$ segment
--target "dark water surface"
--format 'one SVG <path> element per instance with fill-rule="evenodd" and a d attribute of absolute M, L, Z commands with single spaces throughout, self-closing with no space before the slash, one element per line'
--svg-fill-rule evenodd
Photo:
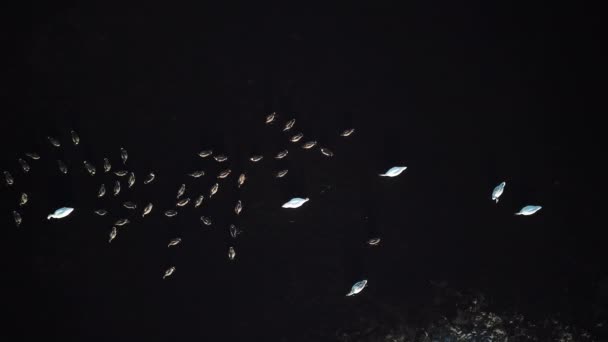
<path fill-rule="evenodd" d="M 606 336 L 608 285 L 604 227 L 600 220 L 604 169 L 597 101 L 598 21 L 593 9 L 535 6 L 460 4 L 448 2 L 397 7 L 313 11 L 297 8 L 182 8 L 172 7 L 120 8 L 68 5 L 31 9 L 9 35 L 20 42 L 19 62 L 6 73 L 28 82 L 24 90 L 7 81 L 0 167 L 15 176 L 15 186 L 0 188 L 6 253 L 4 274 L 15 330 L 22 336 L 75 340 L 178 339 L 296 341 L 367 341 L 391 329 L 425 329 L 442 316 L 454 319 L 458 301 L 441 291 L 484 294 L 488 312 L 522 315 L 539 324 L 554 317 L 580 334 L 584 329 L 600 340 Z M 191 204 L 170 220 L 160 213 L 174 206 L 178 185 L 187 184 L 187 196 L 207 195 L 217 173 L 228 166 L 234 172 L 220 184 L 220 192 L 196 210 Z M 120 146 L 130 152 L 126 168 L 136 172 L 136 185 L 115 197 L 110 194 L 115 175 L 102 173 L 102 158 L 109 157 L 115 170 L 120 169 Z M 336 154 L 331 158 L 295 147 L 286 138 L 298 132 L 304 133 L 303 142 L 314 138 Z M 21 210 L 24 222 L 17 230 L 11 218 L 20 192 L 27 192 L 31 203 Z M 226 166 L 199 158 L 196 154 L 207 147 L 231 156 Z M 26 151 L 37 151 L 43 159 L 29 162 L 33 170 L 25 176 L 16 160 Z M 77 209 L 68 220 L 49 222 L 44 217 L 64 204 Z M 122 217 L 134 218 L 110 245 L 107 240 L 113 222 Z M 311 198 L 300 210 L 281 210 L 280 205 L 295 195 Z M 395 164 L 409 167 L 401 176 L 389 179 L 376 176 Z M 530 218 L 512 215 L 527 204 L 543 205 L 543 209 Z M 345 297 L 352 283 L 368 278 L 368 288 L 355 297 Z M 503 180 L 508 184 L 498 205 L 490 201 L 491 189 Z M 227 234 L 231 222 L 245 230 L 235 241 Z M 246 207 L 238 221 L 231 210 L 239 197 Z M 245 169 L 249 178 L 241 191 L 236 190 L 236 177 Z M 68 139 L 71 128 L 79 133 L 82 143 L 75 148 Z M 293 117 L 297 121 L 290 134 L 281 132 L 280 126 Z M 56 159 L 63 159 L 71 169 L 68 175 L 58 173 Z M 147 202 L 155 203 L 153 213 L 142 221 L 141 210 Z M 83 159 L 97 165 L 96 177 L 85 173 Z M 273 110 L 279 114 L 275 125 L 264 125 L 264 117 Z M 120 207 L 127 199 L 139 204 L 136 214 Z M 46 136 L 60 138 L 62 149 L 51 148 Z M 201 168 L 208 175 L 196 180 L 185 175 Z M 287 147 L 290 155 L 280 162 L 271 157 Z M 378 235 L 383 241 L 372 249 L 364 241 Z M 163 282 L 163 271 L 174 264 L 177 272 Z M 232 264 L 227 257 L 228 246 L 234 246 L 238 256 Z M 142 182 L 150 170 L 158 179 L 145 187 Z M 246 159 L 259 152 L 266 158 L 255 165 Z M 109 192 L 102 200 L 95 196 L 102 182 Z M 212 216 L 214 226 L 202 226 L 200 215 Z M 337 135 L 349 126 L 357 129 L 350 138 Z M 271 174 L 286 167 L 290 173 L 282 180 Z M 166 249 L 168 240 L 180 236 L 181 245 Z M 111 214 L 98 218 L 92 211 L 104 207 Z M 554 340 L 544 327 L 540 340 Z"/>

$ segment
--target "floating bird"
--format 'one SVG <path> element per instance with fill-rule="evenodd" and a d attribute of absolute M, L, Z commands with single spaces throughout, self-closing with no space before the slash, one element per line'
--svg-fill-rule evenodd
<path fill-rule="evenodd" d="M 109 235 L 109 240 L 108 242 L 110 243 L 116 238 L 117 234 L 117 227 L 114 226 L 111 231 Z"/>
<path fill-rule="evenodd" d="M 116 170 L 118 171 L 114 171 L 114 174 L 119 177 L 123 177 L 127 175 L 129 172 L 126 170 Z"/>
<path fill-rule="evenodd" d="M 205 158 L 212 155 L 213 153 L 213 151 L 209 149 L 210 150 L 205 150 L 198 153 L 198 154 L 201 158 Z"/>
<path fill-rule="evenodd" d="M 181 244 L 181 238 L 178 237 L 178 238 L 171 239 L 168 244 L 168 247 L 170 247 L 178 245 L 180 242 Z"/>
<path fill-rule="evenodd" d="M 274 112 L 266 116 L 265 121 L 266 124 L 270 124 L 271 123 L 275 120 L 276 116 L 276 112 Z"/>
<path fill-rule="evenodd" d="M 236 215 L 239 215 L 241 212 L 243 208 L 242 201 L 240 200 L 238 200 L 236 205 L 235 206 L 234 211 Z"/>
<path fill-rule="evenodd" d="M 40 156 L 38 154 L 30 152 L 24 154 L 26 155 L 26 156 L 33 160 L 39 160 L 40 158 Z"/>
<path fill-rule="evenodd" d="M 74 210 L 74 208 L 68 207 L 63 207 L 56 210 L 51 214 L 47 216 L 47 219 L 50 220 L 51 218 L 58 219 L 64 218 L 71 214 Z"/>
<path fill-rule="evenodd" d="M 123 207 L 125 207 L 127 209 L 133 210 L 137 208 L 137 205 L 135 203 L 128 201 L 123 203 Z"/>
<path fill-rule="evenodd" d="M 236 256 L 235 249 L 233 247 L 229 247 L 228 255 L 229 259 L 230 260 L 234 260 L 235 256 Z"/>
<path fill-rule="evenodd" d="M 152 182 L 155 178 L 155 174 L 151 172 L 144 181 L 145 186 L 146 185 Z"/>
<path fill-rule="evenodd" d="M 129 174 L 128 181 L 128 188 L 130 188 L 134 185 L 136 180 L 134 172 L 130 172 Z"/>
<path fill-rule="evenodd" d="M 98 191 L 97 197 L 100 198 L 104 196 L 106 192 L 105 184 L 101 184 L 101 185 Z"/>
<path fill-rule="evenodd" d="M 107 210 L 103 209 L 97 209 L 99 210 L 95 210 L 94 213 L 100 216 L 104 216 L 108 213 Z"/>
<path fill-rule="evenodd" d="M 180 200 L 179 200 L 176 205 L 180 207 L 182 207 L 186 205 L 190 202 L 190 198 L 184 198 Z"/>
<path fill-rule="evenodd" d="M 293 143 L 300 141 L 303 137 L 303 133 L 299 133 L 293 136 L 289 139 L 290 141 L 291 142 L 295 142 Z"/>
<path fill-rule="evenodd" d="M 309 201 L 309 198 L 301 198 L 295 197 L 293 198 L 281 206 L 284 208 L 298 208 L 308 201 Z"/>
<path fill-rule="evenodd" d="M 372 238 L 367 241 L 367 245 L 368 244 L 371 246 L 375 246 L 379 244 L 381 240 L 381 239 L 377 237 L 378 238 Z"/>
<path fill-rule="evenodd" d="M 334 155 L 332 151 L 327 148 L 323 147 L 320 150 L 322 154 L 328 157 L 333 157 Z"/>
<path fill-rule="evenodd" d="M 241 173 L 238 178 L 237 183 L 237 187 L 240 188 L 242 187 L 246 179 L 246 177 L 245 173 Z"/>
<path fill-rule="evenodd" d="M 116 196 L 120 193 L 121 189 L 121 186 L 119 181 L 117 179 L 113 188 L 113 195 Z"/>
<path fill-rule="evenodd" d="M 194 205 L 195 208 L 198 208 L 202 203 L 204 199 L 204 196 L 203 195 L 199 195 L 195 200 Z"/>
<path fill-rule="evenodd" d="M 304 149 L 310 149 L 314 147 L 315 145 L 316 147 L 317 142 L 315 141 L 309 141 L 302 145 L 303 150 Z"/>
<path fill-rule="evenodd" d="M 343 137 L 347 137 L 350 136 L 353 132 L 354 134 L 355 129 L 353 128 L 349 128 L 351 129 L 347 129 L 343 131 L 343 132 L 339 135 Z"/>
<path fill-rule="evenodd" d="M 218 162 L 223 162 L 227 160 L 228 158 L 227 156 L 220 154 L 221 155 L 217 155 L 212 158 Z"/>
<path fill-rule="evenodd" d="M 52 137 L 48 136 L 47 137 L 47 138 L 51 144 L 52 146 L 57 147 L 57 148 L 61 146 L 60 142 L 56 139 Z"/>
<path fill-rule="evenodd" d="M 250 161 L 254 162 L 258 162 L 263 159 L 263 156 L 261 155 L 255 155 L 251 157 L 250 156 Z"/>
<path fill-rule="evenodd" d="M 80 139 L 77 133 L 73 130 L 71 130 L 71 135 L 72 141 L 75 146 L 78 145 L 79 145 Z"/>
<path fill-rule="evenodd" d="M 524 207 L 518 212 L 514 214 L 516 215 L 529 216 L 534 214 L 542 208 L 541 206 L 529 205 Z"/>
<path fill-rule="evenodd" d="M 494 200 L 497 204 L 499 200 L 499 197 L 503 194 L 506 183 L 504 182 L 502 182 L 493 189 L 492 196 L 492 200 Z"/>
<path fill-rule="evenodd" d="M 2 173 L 4 174 L 5 182 L 7 186 L 12 186 L 14 183 L 14 179 L 10 173 L 11 172 L 5 171 Z"/>
<path fill-rule="evenodd" d="M 395 177 L 401 174 L 407 167 L 403 166 L 395 166 L 397 167 L 393 167 L 386 171 L 387 172 L 383 174 L 379 174 L 380 176 L 387 177 Z"/>
<path fill-rule="evenodd" d="M 23 193 L 20 195 L 19 206 L 24 206 L 28 201 L 28 195 L 25 193 Z"/>
<path fill-rule="evenodd" d="M 288 150 L 283 150 L 279 152 L 275 157 L 275 159 L 282 159 L 288 155 Z"/>
<path fill-rule="evenodd" d="M 28 173 L 30 171 L 30 167 L 29 165 L 24 159 L 20 158 L 19 157 L 18 161 L 24 173 Z"/>
<path fill-rule="evenodd" d="M 367 284 L 367 280 L 361 280 L 363 281 L 356 282 L 352 287 L 350 291 L 346 296 L 351 296 L 359 293 L 364 289 Z"/>
<path fill-rule="evenodd" d="M 237 238 L 237 237 L 242 231 L 239 229 L 233 224 L 231 224 L 229 228 L 231 237 L 233 238 Z"/>
<path fill-rule="evenodd" d="M 119 227 L 122 226 L 126 225 L 130 223 L 130 220 L 126 218 L 122 218 L 124 219 L 120 219 L 115 222 L 114 225 Z"/>
<path fill-rule="evenodd" d="M 22 222 L 22 218 L 18 211 L 13 211 L 13 216 L 16 227 L 18 227 L 20 226 Z"/>
<path fill-rule="evenodd" d="M 175 272 L 176 268 L 174 267 L 170 267 L 170 268 L 166 270 L 163 276 L 163 280 L 164 279 L 170 276 Z"/>
<path fill-rule="evenodd" d="M 210 218 L 205 216 L 201 216 L 200 220 L 206 225 L 209 226 L 213 223 L 212 222 Z"/>
<path fill-rule="evenodd" d="M 220 179 L 220 178 L 222 179 L 228 177 L 230 175 L 231 171 L 230 169 L 224 169 L 226 170 L 222 170 L 218 175 L 217 178 Z"/>
<path fill-rule="evenodd" d="M 173 217 L 177 215 L 179 213 L 175 210 L 169 210 L 165 211 L 164 215 L 168 217 Z"/>
<path fill-rule="evenodd" d="M 283 131 L 287 131 L 291 129 L 295 124 L 296 120 L 294 117 L 293 119 L 289 120 L 285 125 L 283 129 Z"/>
<path fill-rule="evenodd" d="M 184 184 L 182 184 L 178 190 L 177 195 L 177 199 L 178 199 L 184 195 L 186 189 L 186 185 Z"/>
<path fill-rule="evenodd" d="M 152 203 L 148 203 L 144 208 L 142 215 L 142 217 L 144 217 L 149 214 L 152 210 L 153 209 L 153 205 Z"/>
<path fill-rule="evenodd" d="M 200 178 L 200 177 L 205 175 L 205 172 L 201 170 L 202 171 L 196 171 L 192 173 L 188 174 L 191 177 L 196 178 Z"/>
<path fill-rule="evenodd" d="M 209 198 L 210 198 L 215 194 L 216 194 L 219 188 L 219 183 L 215 183 L 210 190 L 210 193 Z"/>
<path fill-rule="evenodd" d="M 111 164 L 108 158 L 104 158 L 103 166 L 104 172 L 108 172 L 111 171 Z"/>
<path fill-rule="evenodd" d="M 127 165 L 126 164 L 128 158 L 128 155 L 127 150 L 121 147 L 120 150 L 120 151 L 121 158 L 123 165 Z"/>
<path fill-rule="evenodd" d="M 57 160 L 58 165 L 60 172 L 64 173 L 62 174 L 66 174 L 68 173 L 68 169 L 66 164 L 62 161 L 61 160 Z"/>
<path fill-rule="evenodd" d="M 282 170 L 281 170 L 275 173 L 275 177 L 277 178 L 281 178 L 285 176 L 286 174 L 287 176 L 288 170 L 286 169 Z"/>
<path fill-rule="evenodd" d="M 96 174 L 96 169 L 92 164 L 87 161 L 83 161 L 84 165 L 88 173 L 92 176 Z"/>

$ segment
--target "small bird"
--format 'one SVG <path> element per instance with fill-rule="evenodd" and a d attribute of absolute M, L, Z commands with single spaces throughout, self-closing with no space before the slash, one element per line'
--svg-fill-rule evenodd
<path fill-rule="evenodd" d="M 169 210 L 165 211 L 164 215 L 168 217 L 173 217 L 177 215 L 179 213 L 175 210 Z"/>
<path fill-rule="evenodd" d="M 120 226 L 118 227 L 126 225 L 130 223 L 130 220 L 125 218 L 117 220 L 114 224 L 116 226 Z"/>
<path fill-rule="evenodd" d="M 201 170 L 199 171 L 197 171 L 187 174 L 191 177 L 196 178 L 200 178 L 200 177 L 205 175 L 205 172 Z"/>
<path fill-rule="evenodd" d="M 347 129 L 343 131 L 343 132 L 339 135 L 343 137 L 347 137 L 350 136 L 353 132 L 354 134 L 355 129 L 353 128 L 349 128 L 351 129 Z"/>
<path fill-rule="evenodd" d="M 199 195 L 196 199 L 194 205 L 195 208 L 198 208 L 202 203 L 204 199 L 204 196 L 203 195 Z"/>
<path fill-rule="evenodd" d="M 376 237 L 377 238 L 372 238 L 367 241 L 367 244 L 371 246 L 375 246 L 379 244 L 381 240 L 380 238 Z"/>
<path fill-rule="evenodd" d="M 126 164 L 128 158 L 128 155 L 127 150 L 121 147 L 120 150 L 120 151 L 121 158 L 123 165 L 127 165 Z"/>
<path fill-rule="evenodd" d="M 114 226 L 111 231 L 109 235 L 109 240 L 108 242 L 110 243 L 116 238 L 117 234 L 117 227 Z"/>
<path fill-rule="evenodd" d="M 153 209 L 153 205 L 152 203 L 148 203 L 144 208 L 142 215 L 142 217 L 144 217 L 149 214 L 152 210 Z"/>
<path fill-rule="evenodd" d="M 145 185 L 151 183 L 155 178 L 155 174 L 151 172 L 150 172 L 146 179 L 145 178 L 144 183 Z"/>
<path fill-rule="evenodd" d="M 271 123 L 275 120 L 276 116 L 276 112 L 274 112 L 266 116 L 265 121 L 266 124 L 270 124 Z"/>
<path fill-rule="evenodd" d="M 238 178 L 237 182 L 238 188 L 241 188 L 243 185 L 246 179 L 246 177 L 245 173 L 241 173 Z"/>
<path fill-rule="evenodd" d="M 170 276 L 175 272 L 176 268 L 172 266 L 173 267 L 171 267 L 165 271 L 164 276 L 163 274 L 163 279 L 164 279 Z"/>
<path fill-rule="evenodd" d="M 72 141 L 75 146 L 78 145 L 79 145 L 80 139 L 77 133 L 73 130 L 71 130 L 71 135 Z"/>
<path fill-rule="evenodd" d="M 178 237 L 178 238 L 171 239 L 168 244 L 168 247 L 170 247 L 178 245 L 180 242 L 181 244 L 181 238 Z"/>
<path fill-rule="evenodd" d="M 213 153 L 213 151 L 209 149 L 208 150 L 204 150 L 198 153 L 198 154 L 201 158 L 205 158 L 212 155 Z"/>

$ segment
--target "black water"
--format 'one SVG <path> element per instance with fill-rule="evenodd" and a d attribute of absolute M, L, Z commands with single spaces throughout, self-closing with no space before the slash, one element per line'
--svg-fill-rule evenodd
<path fill-rule="evenodd" d="M 15 330 L 22 337 L 60 337 L 66 340 L 174 339 L 320 341 L 338 340 L 340 332 L 362 330 L 373 320 L 380 326 L 426 327 L 431 320 L 455 314 L 455 304 L 449 302 L 434 313 L 437 296 L 430 282 L 444 282 L 454 291 L 484 293 L 490 312 L 516 312 L 535 322 L 552 317 L 604 339 L 608 290 L 603 226 L 600 221 L 604 173 L 597 64 L 601 59 L 598 37 L 599 15 L 588 7 L 458 4 L 449 2 L 354 9 L 257 8 L 175 7 L 116 8 L 75 4 L 29 9 L 8 32 L 19 62 L 5 67 L 10 79 L 5 82 L 1 167 L 15 175 L 15 187 L 0 189 L 6 253 L 4 275 Z M 101 173 L 103 157 L 111 158 L 114 170 L 120 169 L 119 147 L 130 151 L 126 168 L 136 172 L 137 184 L 117 197 L 95 198 L 102 181 L 110 191 L 115 176 Z M 188 196 L 207 195 L 217 173 L 228 166 L 234 170 L 215 197 L 199 209 L 187 206 L 172 220 L 160 214 L 174 205 L 178 185 L 186 182 Z M 296 117 L 293 133 L 304 132 L 304 142 L 313 137 L 336 153 L 333 158 L 293 147 L 279 126 Z M 25 222 L 16 230 L 11 213 L 22 190 L 30 194 L 31 204 L 21 210 Z M 127 199 L 138 203 L 140 209 L 150 200 L 156 207 L 144 221 L 120 206 Z M 135 220 L 109 245 L 106 239 L 115 219 L 132 214 Z M 73 216 L 62 222 L 46 222 L 47 213 L 64 204 L 77 208 Z M 196 154 L 207 147 L 231 156 L 226 166 L 199 158 Z M 15 160 L 29 150 L 42 155 L 25 177 Z M 312 199 L 299 210 L 282 210 L 279 206 L 295 194 Z M 376 176 L 394 164 L 409 166 L 403 175 L 391 180 Z M 368 278 L 370 286 L 356 297 L 345 297 L 353 282 Z M 544 206 L 535 216 L 521 217 L 512 214 L 527 203 Z M 508 184 L 499 205 L 490 200 L 491 189 L 503 180 Z M 89 160 L 99 168 L 96 177 L 87 175 L 81 161 Z M 239 197 L 246 207 L 237 221 L 231 210 Z M 243 169 L 249 175 L 245 187 L 236 190 L 236 178 Z M 64 159 L 71 169 L 67 176 L 58 173 L 56 159 Z M 245 231 L 233 241 L 227 230 L 233 222 Z M 82 143 L 75 148 L 68 139 L 71 128 L 79 133 Z M 178 269 L 170 280 L 161 281 L 163 271 L 173 264 Z M 203 168 L 208 175 L 195 181 L 184 174 Z M 279 114 L 275 125 L 264 125 L 264 117 L 273 110 Z M 62 142 L 62 149 L 51 148 L 45 136 L 57 136 Z M 157 173 L 157 181 L 147 187 L 141 183 L 149 171 Z M 179 235 L 184 242 L 175 249 L 166 249 L 168 240 Z M 286 160 L 276 161 L 272 156 L 286 147 L 291 151 Z M 205 228 L 198 219 L 203 214 L 213 217 L 214 226 Z M 232 264 L 227 258 L 227 246 L 236 246 L 237 258 Z M 364 245 L 374 235 L 383 238 L 377 249 Z M 286 167 L 290 173 L 282 180 L 273 179 L 271 174 Z M 255 165 L 246 159 L 260 152 L 266 159 Z M 103 206 L 112 214 L 101 218 L 91 212 Z M 352 126 L 357 131 L 349 138 L 337 134 Z"/>

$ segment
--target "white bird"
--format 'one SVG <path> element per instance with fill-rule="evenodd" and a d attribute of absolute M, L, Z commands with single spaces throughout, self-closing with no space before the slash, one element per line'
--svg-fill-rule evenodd
<path fill-rule="evenodd" d="M 47 216 L 48 221 L 49 220 L 52 218 L 59 219 L 64 218 L 71 214 L 74 210 L 74 208 L 67 207 L 63 207 L 56 210 L 55 211 L 55 212 Z"/>
<path fill-rule="evenodd" d="M 503 194 L 506 183 L 504 182 L 502 182 L 493 189 L 492 196 L 492 200 L 494 200 L 497 204 L 499 200 L 499 197 Z"/>
<path fill-rule="evenodd" d="M 404 171 L 405 171 L 407 167 L 403 166 L 395 166 L 386 171 L 384 174 L 380 174 L 380 176 L 387 177 L 395 177 L 399 175 Z"/>
<path fill-rule="evenodd" d="M 541 206 L 529 205 L 524 207 L 518 212 L 514 214 L 516 215 L 520 215 L 527 216 L 535 214 L 538 211 L 542 208 Z"/>
<path fill-rule="evenodd" d="M 309 201 L 309 198 L 301 198 L 295 197 L 293 198 L 281 206 L 284 208 L 298 208 L 308 201 Z"/>
<path fill-rule="evenodd" d="M 350 291 L 346 296 L 351 296 L 359 293 L 364 289 L 367 284 L 367 280 L 361 280 L 363 281 L 356 282 L 352 287 Z"/>

